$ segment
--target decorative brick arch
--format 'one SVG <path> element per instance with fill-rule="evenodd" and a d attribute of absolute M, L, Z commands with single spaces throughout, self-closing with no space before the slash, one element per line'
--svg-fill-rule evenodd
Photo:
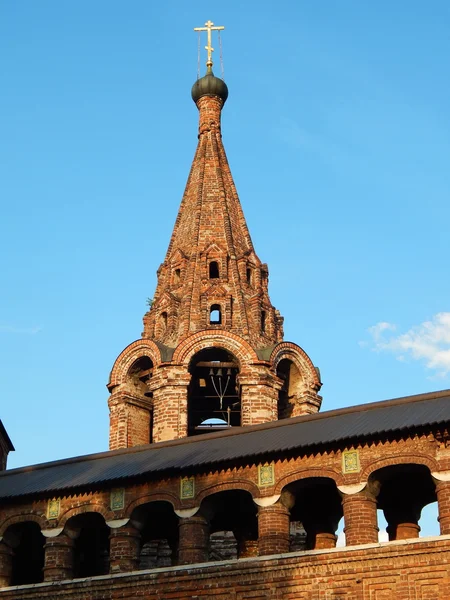
<path fill-rule="evenodd" d="M 296 481 L 315 478 L 324 478 L 332 480 L 335 482 L 336 486 L 343 484 L 344 480 L 343 476 L 338 472 L 328 468 L 324 468 L 320 469 L 302 469 L 289 474 L 282 478 L 276 483 L 274 491 L 275 494 L 280 494 L 287 485 Z"/>
<path fill-rule="evenodd" d="M 140 497 L 134 500 L 128 504 L 124 512 L 124 516 L 130 518 L 133 511 L 136 508 L 143 505 L 160 501 L 167 502 L 171 504 L 174 510 L 178 510 L 182 508 L 179 498 L 176 495 L 169 492 L 154 492 Z"/>
<path fill-rule="evenodd" d="M 406 454 L 386 459 L 381 459 L 369 464 L 361 474 L 360 482 L 366 482 L 373 473 L 385 467 L 409 464 L 414 464 L 426 466 L 429 469 L 431 477 L 431 473 L 438 469 L 438 465 L 436 461 L 429 456 L 420 454 Z"/>
<path fill-rule="evenodd" d="M 260 498 L 260 490 L 256 484 L 248 480 L 242 480 L 238 479 L 230 482 L 220 484 L 212 485 L 202 490 L 195 498 L 196 504 L 201 504 L 202 501 L 215 494 L 226 491 L 246 491 L 254 498 Z"/>
<path fill-rule="evenodd" d="M 98 504 L 84 503 L 65 512 L 60 518 L 58 522 L 58 527 L 63 527 L 67 524 L 68 520 L 79 515 L 87 513 L 98 513 L 103 516 L 105 522 L 113 518 L 114 518 L 114 514 L 109 508 L 102 504 Z"/>
<path fill-rule="evenodd" d="M 319 391 L 322 385 L 318 373 L 311 360 L 304 350 L 293 342 L 281 342 L 276 345 L 271 354 L 270 361 L 275 371 L 281 360 L 288 359 L 294 363 L 303 377 L 304 377 L 309 388 Z"/>
<path fill-rule="evenodd" d="M 6 519 L 0 525 L 0 537 L 2 537 L 10 526 L 20 523 L 35 522 L 39 525 L 41 530 L 48 528 L 48 522 L 46 518 L 40 515 L 35 514 L 31 513 L 22 514 L 16 515 L 11 516 Z"/>
<path fill-rule="evenodd" d="M 145 356 L 149 357 L 152 361 L 154 366 L 161 364 L 161 356 L 160 351 L 156 343 L 151 340 L 145 339 L 139 339 L 127 346 L 121 353 L 116 360 L 111 371 L 108 386 L 110 389 L 124 382 L 131 365 L 137 360 Z"/>
<path fill-rule="evenodd" d="M 179 344 L 174 353 L 173 358 L 173 362 L 184 364 L 188 366 L 192 357 L 200 351 L 204 349 L 213 347 L 225 349 L 234 355 L 239 361 L 241 365 L 246 363 L 259 362 L 256 353 L 249 343 L 239 336 L 224 330 L 216 330 L 212 331 L 204 331 L 198 332 L 192 335 Z"/>

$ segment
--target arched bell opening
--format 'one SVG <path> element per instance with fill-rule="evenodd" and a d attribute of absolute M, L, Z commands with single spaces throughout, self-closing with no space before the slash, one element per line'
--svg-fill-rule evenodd
<path fill-rule="evenodd" d="M 151 393 L 149 391 L 148 385 L 153 373 L 153 362 L 148 356 L 142 356 L 133 363 L 128 371 L 127 378 L 128 383 L 132 386 L 135 393 L 143 398 L 147 398 L 151 397 Z"/>
<path fill-rule="evenodd" d="M 213 494 L 203 500 L 201 507 L 202 512 L 209 517 L 209 560 L 214 561 L 248 557 L 257 555 L 258 537 L 257 508 L 250 493 L 244 490 L 229 490 Z"/>
<path fill-rule="evenodd" d="M 138 569 L 148 569 L 158 567 L 172 566 L 176 564 L 178 544 L 178 518 L 174 512 L 172 505 L 166 501 L 155 501 L 141 505 L 134 509 L 131 515 L 131 522 L 139 527 L 140 535 L 140 548 Z"/>
<path fill-rule="evenodd" d="M 98 513 L 91 513 L 87 512 L 73 517 L 68 520 L 66 524 L 66 529 L 71 532 L 74 538 L 73 561 L 73 574 L 74 578 L 104 575 L 109 573 L 109 537 L 110 531 L 104 520 L 103 516 Z"/>
<path fill-rule="evenodd" d="M 300 480 L 287 485 L 283 491 L 289 492 L 295 500 L 290 511 L 290 518 L 291 550 L 332 548 L 336 546 L 337 537 L 336 532 L 343 515 L 341 497 L 333 479 L 322 477 L 313 477 Z"/>
<path fill-rule="evenodd" d="M 378 508 L 382 510 L 387 523 L 386 530 L 390 540 L 399 540 L 419 537 L 420 527 L 419 523 L 422 510 L 425 506 L 436 501 L 435 485 L 430 472 L 426 466 L 418 464 L 401 464 L 384 467 L 370 474 L 369 482 L 373 489 L 379 490 L 377 497 Z"/>
<path fill-rule="evenodd" d="M 188 435 L 193 435 L 226 429 L 230 427 L 241 425 L 241 413 L 240 392 L 238 384 L 239 363 L 232 354 L 222 348 L 209 348 L 201 351 L 194 356 L 190 364 L 189 371 L 192 375 L 188 390 Z"/>
<path fill-rule="evenodd" d="M 29 521 L 15 524 L 8 527 L 3 536 L 3 543 L 7 545 L 11 549 L 10 580 L 9 585 L 23 585 L 43 582 L 44 548 L 45 539 L 41 532 L 39 525 L 35 522 Z"/>
<path fill-rule="evenodd" d="M 278 419 L 282 419 L 291 417 L 294 410 L 296 399 L 298 399 L 301 393 L 303 384 L 302 376 L 296 365 L 290 359 L 282 359 L 277 366 L 277 376 L 282 382 L 282 387 L 279 392 L 278 399 Z"/>

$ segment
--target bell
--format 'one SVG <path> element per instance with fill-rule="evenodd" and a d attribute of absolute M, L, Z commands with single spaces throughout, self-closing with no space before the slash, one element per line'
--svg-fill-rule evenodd
<path fill-rule="evenodd" d="M 229 367 L 227 370 L 227 376 L 231 376 L 231 370 Z"/>
<path fill-rule="evenodd" d="M 218 368 L 217 372 L 217 376 L 222 376 L 222 368 Z"/>
<path fill-rule="evenodd" d="M 214 372 L 212 366 L 209 371 L 209 375 L 212 376 L 214 375 Z"/>

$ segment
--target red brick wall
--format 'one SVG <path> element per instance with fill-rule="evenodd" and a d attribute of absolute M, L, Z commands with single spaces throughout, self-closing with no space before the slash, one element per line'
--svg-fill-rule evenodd
<path fill-rule="evenodd" d="M 227 561 L 208 565 L 164 568 L 131 574 L 112 575 L 82 580 L 0 589 L 0 600 L 44 599 L 109 600 L 140 598 L 147 600 L 184 600 L 197 598 L 201 600 L 408 600 L 447 600 L 450 596 L 450 535 L 438 540 L 432 538 L 411 542 L 399 542 L 354 548 L 306 552 L 280 556 Z"/>

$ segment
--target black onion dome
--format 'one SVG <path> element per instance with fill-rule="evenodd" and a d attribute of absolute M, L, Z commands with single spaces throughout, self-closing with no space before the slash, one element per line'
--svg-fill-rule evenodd
<path fill-rule="evenodd" d="M 214 76 L 212 69 L 209 66 L 206 75 L 195 82 L 192 88 L 191 94 L 195 104 L 203 96 L 218 96 L 225 102 L 228 96 L 228 88 L 225 82 L 221 79 Z"/>

